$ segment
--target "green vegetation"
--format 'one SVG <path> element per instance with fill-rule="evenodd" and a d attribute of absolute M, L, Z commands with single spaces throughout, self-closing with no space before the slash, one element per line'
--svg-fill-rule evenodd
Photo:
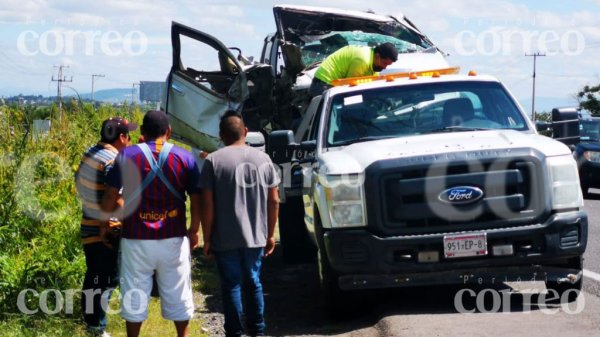
<path fill-rule="evenodd" d="M 9 106 L 0 106 L 0 337 L 17 336 L 86 336 L 80 320 L 79 293 L 85 269 L 85 261 L 79 238 L 79 222 L 81 218 L 81 207 L 75 191 L 74 175 L 84 150 L 98 141 L 101 121 L 111 116 L 123 116 L 141 124 L 142 112 L 138 109 L 131 111 L 127 108 L 117 109 L 107 106 L 94 109 L 92 105 L 73 101 L 66 103 L 60 117 L 56 106 L 42 108 Z M 174 334 L 173 324 L 160 318 L 159 304 L 154 300 L 151 306 L 149 322 L 145 325 L 143 336 L 161 336 Z M 115 336 L 124 336 L 124 322 L 113 313 L 109 318 L 109 331 Z M 51 130 L 46 134 L 35 133 L 33 119 L 47 119 L 51 121 Z M 199 321 L 195 320 L 191 327 L 195 335 L 201 335 Z M 40 299 L 47 296 L 48 308 L 40 307 Z M 23 307 L 36 313 L 26 314 L 22 312 Z M 136 141 L 139 135 L 139 129 L 131 136 Z M 56 297 L 67 299 L 64 303 L 57 302 Z M 63 293 L 59 296 L 49 289 L 55 289 Z M 72 297 L 65 294 L 69 288 L 73 293 Z M 25 296 L 18 297 L 26 289 Z M 19 298 L 23 304 L 19 309 Z"/>
<path fill-rule="evenodd" d="M 600 100 L 598 100 L 598 96 L 600 93 L 600 85 L 595 86 L 591 86 L 586 85 L 581 91 L 577 93 L 577 96 L 580 101 L 580 106 L 585 109 L 589 111 L 594 115 L 600 114 Z"/>

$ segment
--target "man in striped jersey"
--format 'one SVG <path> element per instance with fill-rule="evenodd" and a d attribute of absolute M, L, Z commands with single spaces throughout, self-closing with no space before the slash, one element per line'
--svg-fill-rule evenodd
<path fill-rule="evenodd" d="M 138 337 L 143 321 L 148 317 L 148 302 L 152 286 L 152 275 L 155 274 L 159 290 L 162 316 L 174 322 L 179 337 L 189 336 L 188 325 L 194 311 L 191 284 L 190 248 L 198 246 L 200 224 L 199 215 L 199 169 L 191 153 L 168 142 L 171 130 L 167 117 L 163 111 L 148 111 L 144 117 L 141 129 L 145 142 L 123 149 L 116 158 L 114 168 L 108 173 L 107 180 L 108 187 L 102 206 L 105 211 L 111 212 L 118 208 L 119 191 L 122 187 L 123 207 L 123 226 L 121 240 L 120 290 L 122 294 L 121 315 L 126 321 L 127 337 Z M 190 196 L 190 229 L 186 228 L 186 194 Z"/>
<path fill-rule="evenodd" d="M 107 302 L 112 291 L 118 283 L 117 258 L 117 252 L 115 248 L 104 245 L 101 241 L 99 227 L 106 222 L 109 217 L 101 212 L 100 205 L 106 189 L 105 182 L 106 173 L 111 168 L 119 150 L 129 145 L 130 139 L 129 132 L 136 129 L 137 125 L 119 117 L 114 117 L 103 121 L 101 129 L 101 137 L 100 142 L 90 148 L 84 153 L 75 177 L 77 190 L 82 202 L 83 217 L 81 223 L 81 239 L 86 259 L 87 268 L 82 289 L 81 305 L 85 323 L 89 332 L 93 335 L 100 336 L 109 336 L 104 331 L 106 324 L 106 314 L 101 302 L 102 298 Z"/>

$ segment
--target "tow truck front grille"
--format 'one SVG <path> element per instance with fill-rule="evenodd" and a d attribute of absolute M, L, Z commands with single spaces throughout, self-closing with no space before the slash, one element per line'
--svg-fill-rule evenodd
<path fill-rule="evenodd" d="M 455 162 L 445 165 L 431 165 L 401 169 L 380 176 L 379 185 L 381 202 L 380 207 L 384 227 L 388 229 L 416 229 L 410 232 L 428 232 L 445 231 L 451 225 L 457 229 L 470 230 L 479 227 L 493 228 L 497 226 L 528 224 L 543 211 L 543 180 L 539 162 L 525 158 L 513 159 L 498 160 L 478 160 L 475 164 L 465 161 Z M 440 197 L 447 189 L 464 186 L 481 190 L 483 194 L 479 200 L 465 203 L 452 203 Z"/>

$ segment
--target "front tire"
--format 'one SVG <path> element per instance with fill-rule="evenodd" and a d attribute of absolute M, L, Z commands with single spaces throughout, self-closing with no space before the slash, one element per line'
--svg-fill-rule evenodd
<path fill-rule="evenodd" d="M 555 291 L 558 295 L 559 299 L 558 299 L 553 302 L 568 303 L 576 301 L 581 291 L 582 287 L 582 281 L 581 279 L 575 283 L 565 282 L 559 283 L 555 281 L 546 283 L 546 287 L 548 291 Z"/>
<path fill-rule="evenodd" d="M 574 283 L 568 282 L 546 281 L 546 287 L 549 292 L 555 291 L 558 295 L 558 299 L 553 301 L 557 303 L 562 302 L 570 303 L 576 301 L 581 291 L 582 287 L 582 276 L 578 281 Z M 579 271 L 579 272 L 583 271 L 583 261 L 582 256 L 573 260 L 570 264 L 569 268 L 575 269 Z"/>

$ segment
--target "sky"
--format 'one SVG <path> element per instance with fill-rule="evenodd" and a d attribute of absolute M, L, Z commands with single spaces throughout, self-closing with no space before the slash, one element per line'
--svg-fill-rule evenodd
<path fill-rule="evenodd" d="M 448 55 L 448 62 L 465 73 L 470 70 L 495 76 L 505 84 L 527 111 L 531 110 L 533 58 L 525 55 L 538 52 L 547 55 L 536 60 L 536 110 L 545 111 L 555 106 L 576 104 L 575 94 L 586 85 L 598 85 L 600 81 L 600 0 L 557 1 L 511 0 L 422 0 L 418 1 L 380 0 L 369 4 L 363 0 L 294 1 L 236 0 L 225 1 L 189 0 L 90 0 L 86 1 L 72 0 L 55 1 L 43 0 L 0 0 L 0 96 L 27 94 L 56 95 L 57 66 L 65 65 L 63 73 L 66 79 L 64 92 L 75 91 L 83 94 L 91 92 L 92 74 L 105 75 L 94 79 L 95 90 L 115 88 L 129 88 L 140 81 L 164 81 L 171 64 L 170 26 L 174 20 L 217 37 L 227 46 L 240 48 L 244 55 L 259 57 L 265 36 L 275 30 L 272 8 L 274 4 L 290 4 L 351 9 L 407 17 L 436 45 Z"/>

